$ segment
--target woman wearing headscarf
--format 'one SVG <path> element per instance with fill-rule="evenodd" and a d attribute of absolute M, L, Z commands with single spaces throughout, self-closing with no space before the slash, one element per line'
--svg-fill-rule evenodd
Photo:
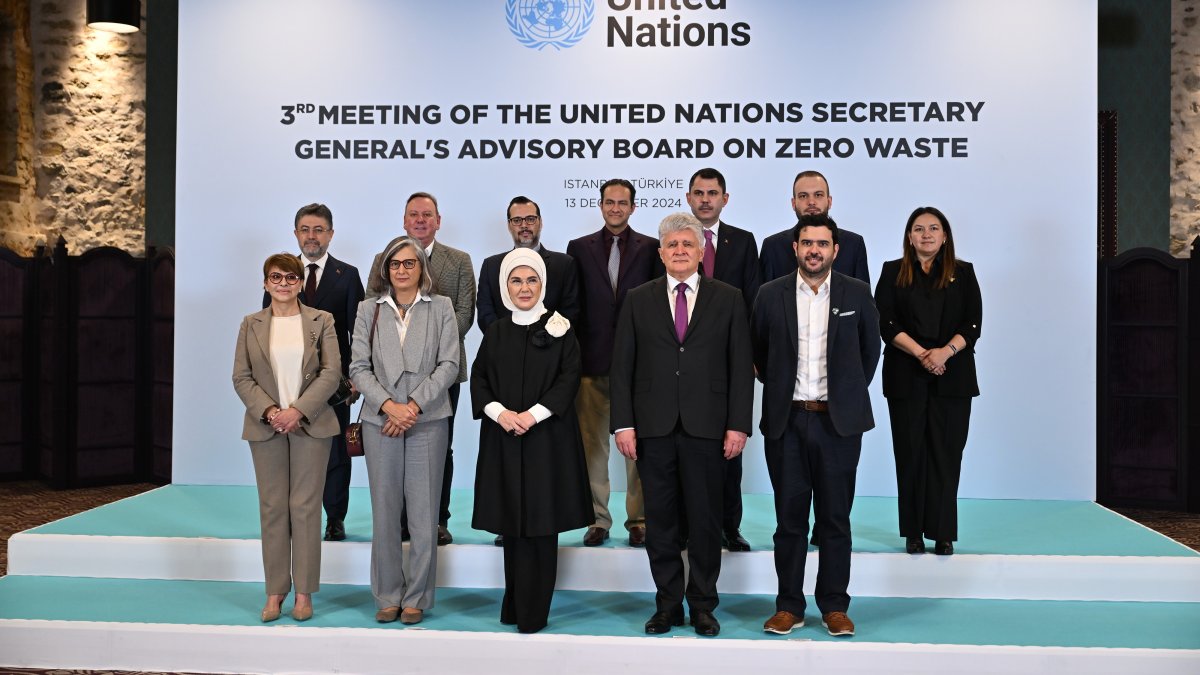
<path fill-rule="evenodd" d="M 249 441 L 258 490 L 262 551 L 267 600 L 260 617 L 264 623 L 280 618 L 282 602 L 295 583 L 296 597 L 291 617 L 302 622 L 313 616 L 311 595 L 319 589 L 321 541 L 321 503 L 332 437 L 341 431 L 338 421 L 328 401 L 340 382 L 340 356 L 332 314 L 302 305 L 297 298 L 304 272 L 296 255 L 283 253 L 269 256 L 263 265 L 263 285 L 270 297 L 270 306 L 243 318 L 237 341 L 232 384 L 245 407 L 242 439 Z"/>
<path fill-rule="evenodd" d="M 382 252 L 379 276 L 370 279 L 371 295 L 359 305 L 354 333 L 350 376 L 363 398 L 362 431 L 371 497 L 373 525 L 371 564 L 371 584 L 377 607 L 376 620 L 384 624 L 399 619 L 406 624 L 418 624 L 434 602 L 438 508 L 446 451 L 450 406 L 448 392 L 458 373 L 459 343 L 455 314 L 448 298 L 435 294 L 424 250 L 413 238 L 402 237 Z M 407 558 L 403 555 L 400 514 L 406 509 L 411 542 Z"/>
<path fill-rule="evenodd" d="M 907 553 L 925 553 L 925 538 L 935 541 L 935 554 L 951 555 L 958 537 L 957 496 L 963 452 L 966 444 L 972 398 L 979 395 L 973 348 L 980 335 L 982 308 L 980 290 L 972 264 L 956 258 L 952 231 L 945 214 L 933 207 L 919 207 L 910 215 L 905 229 L 902 258 L 885 263 L 875 293 L 885 350 L 883 356 L 883 391 L 888 403 L 897 476 L 900 535 L 906 538 Z"/>
<path fill-rule="evenodd" d="M 580 378 L 580 351 L 575 335 L 566 319 L 545 309 L 546 268 L 542 257 L 530 249 L 517 248 L 505 256 L 500 266 L 501 299 L 512 315 L 494 322 L 487 330 L 474 363 L 470 380 L 473 416 L 481 421 L 472 527 L 503 535 L 505 588 L 499 620 L 525 634 L 540 631 L 547 623 L 557 571 L 558 533 L 587 526 L 595 519 L 574 405 Z"/>

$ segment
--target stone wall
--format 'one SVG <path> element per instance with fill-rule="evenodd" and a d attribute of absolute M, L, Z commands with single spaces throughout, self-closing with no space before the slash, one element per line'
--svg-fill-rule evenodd
<path fill-rule="evenodd" d="M 1172 91 L 1171 118 L 1171 175 L 1170 252 L 1176 256 L 1185 257 L 1189 256 L 1191 241 L 1200 235 L 1200 0 L 1173 0 L 1171 37 L 1172 41 L 1171 87 Z"/>
<path fill-rule="evenodd" d="M 40 242 L 52 242 L 62 233 L 73 255 L 98 246 L 115 246 L 136 254 L 144 252 L 145 174 L 145 30 L 127 36 L 87 29 L 84 0 L 59 0 L 55 2 L 19 2 L 0 0 L 0 12 L 26 5 L 29 46 L 32 57 L 32 80 L 26 94 L 30 104 L 21 110 L 32 117 L 29 181 L 33 190 L 24 190 L 11 218 L 0 224 L 0 244 L 27 254 Z"/>
<path fill-rule="evenodd" d="M 10 245 L 7 235 L 10 230 L 28 229 L 32 222 L 32 207 L 34 200 L 34 175 L 33 162 L 34 128 L 32 94 L 34 75 L 30 45 L 28 3 L 20 0 L 0 0 L 0 28 L 3 32 L 0 47 L 5 51 L 0 56 L 0 76 L 6 79 L 0 86 L 0 103 L 4 108 L 0 113 L 4 117 L 0 124 L 0 146 L 4 155 L 0 169 L 0 245 Z"/>

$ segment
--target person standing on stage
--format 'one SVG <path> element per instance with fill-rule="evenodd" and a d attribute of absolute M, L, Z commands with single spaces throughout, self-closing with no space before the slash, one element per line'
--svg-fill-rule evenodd
<path fill-rule="evenodd" d="M 451 300 L 434 292 L 424 247 L 414 238 L 402 237 L 379 256 L 381 272 L 369 280 L 370 297 L 359 305 L 352 349 L 351 376 L 363 397 L 362 430 L 372 507 L 371 587 L 377 606 L 376 621 L 419 624 L 425 611 L 433 606 L 437 558 L 438 502 L 441 491 L 451 409 L 449 391 L 458 374 L 460 359 L 459 333 Z M 403 554 L 400 515 L 407 512 L 411 541 L 407 558 Z"/>
<path fill-rule="evenodd" d="M 760 256 L 762 271 L 761 282 L 765 283 L 796 271 L 797 264 L 793 246 L 799 225 L 799 219 L 806 215 L 828 215 L 833 201 L 828 182 L 820 172 L 808 170 L 798 173 L 793 182 L 791 204 L 798 221 L 796 225 L 764 239 Z M 861 280 L 869 285 L 870 281 L 866 246 L 863 237 L 844 228 L 838 227 L 841 252 L 834 264 L 833 270 Z"/>
<path fill-rule="evenodd" d="M 596 522 L 586 531 L 583 542 L 587 546 L 598 546 L 608 539 L 613 520 L 608 508 L 609 494 L 610 415 L 609 376 L 617 318 L 628 291 L 663 273 L 655 239 L 633 231 L 628 220 L 636 208 L 634 184 L 624 179 L 610 179 L 600 187 L 600 209 L 604 222 L 601 231 L 570 241 L 566 253 L 576 260 L 581 288 L 580 301 L 581 306 L 579 338 L 582 358 L 582 376 L 576 406 L 587 461 L 590 486 Z M 633 547 L 645 546 L 646 532 L 642 488 L 635 462 L 626 459 L 627 490 L 626 499 L 628 542 Z"/>
<path fill-rule="evenodd" d="M 743 296 L 737 288 L 699 274 L 704 239 L 699 222 L 689 212 L 668 215 L 659 226 L 660 257 L 668 273 L 629 292 L 616 331 L 610 379 L 612 410 L 611 422 L 619 451 L 629 460 L 636 460 L 644 488 L 647 530 L 646 548 L 656 588 L 656 611 L 644 625 L 647 634 L 660 634 L 682 624 L 685 595 L 694 632 L 703 636 L 717 636 L 721 627 L 713 613 L 718 603 L 717 582 L 721 565 L 720 523 L 725 464 L 742 452 L 752 427 L 753 375 L 749 328 Z M 688 574 L 685 588 L 680 522 L 681 511 L 688 524 Z"/>
<path fill-rule="evenodd" d="M 260 618 L 268 623 L 280 618 L 282 602 L 295 583 L 296 595 L 292 616 L 297 621 L 309 620 L 313 613 L 311 595 L 319 590 L 321 542 L 320 504 L 332 437 L 339 433 L 339 422 L 327 399 L 337 390 L 341 368 L 334 316 L 298 302 L 304 271 L 297 256 L 283 253 L 268 257 L 263 266 L 264 288 L 272 300 L 267 308 L 243 318 L 237 341 L 232 379 L 235 390 L 245 406 L 242 439 L 249 441 L 258 489 L 263 563 L 268 597 Z"/>
<path fill-rule="evenodd" d="M 906 538 L 907 553 L 925 553 L 925 538 L 935 542 L 935 554 L 950 555 L 958 537 L 957 496 L 963 451 L 966 444 L 972 398 L 979 395 L 973 347 L 981 335 L 982 308 L 980 290 L 972 264 L 956 258 L 952 231 L 945 214 L 933 207 L 919 207 L 910 215 L 905 230 L 902 258 L 885 263 L 876 291 L 884 343 L 883 391 L 888 403 L 897 476 L 900 535 Z"/>
<path fill-rule="evenodd" d="M 848 616 L 851 539 L 850 516 L 863 433 L 875 427 L 868 389 L 880 357 L 879 316 L 866 283 L 831 270 L 839 253 L 839 230 L 826 215 L 802 216 L 793 247 L 799 270 L 762 286 L 752 312 L 754 360 L 759 380 L 764 383 L 761 428 L 765 438 L 765 453 L 774 495 L 777 523 L 774 555 L 779 587 L 775 614 L 764 623 L 764 631 L 784 635 L 803 625 L 806 602 L 803 587 L 811 507 L 822 534 L 814 598 L 830 635 L 853 636 L 855 628 Z"/>
<path fill-rule="evenodd" d="M 489 325 L 472 368 L 470 381 L 473 416 L 481 420 L 472 527 L 503 536 L 505 589 L 500 615 L 501 624 L 516 625 L 520 633 L 535 633 L 546 626 L 556 579 L 559 533 L 587 526 L 595 519 L 574 405 L 581 369 L 578 343 L 569 320 L 543 305 L 549 280 L 543 255 L 526 248 L 516 248 L 501 259 L 497 275 L 505 291 L 501 298 L 508 314 Z"/>
<path fill-rule="evenodd" d="M 704 168 L 692 175 L 686 199 L 692 213 L 702 225 L 704 237 L 701 271 L 704 276 L 714 278 L 738 289 L 742 292 L 748 314 L 760 285 L 760 273 L 756 241 L 752 233 L 723 221 L 720 216 L 729 199 L 724 176 L 714 168 Z M 739 454 L 727 462 L 724 483 L 722 526 L 722 543 L 730 552 L 742 552 L 752 550 L 740 531 L 743 510 L 741 489 L 743 455 Z"/>
<path fill-rule="evenodd" d="M 338 342 L 343 377 L 348 377 L 351 338 L 358 304 L 365 296 L 358 269 L 328 254 L 328 249 L 334 234 L 332 212 L 325 204 L 314 203 L 299 208 L 294 219 L 294 233 L 302 254 L 301 261 L 304 271 L 300 299 L 307 306 L 330 312 L 333 316 Z M 323 503 L 326 516 L 325 541 L 343 541 L 346 537 L 344 523 L 348 510 L 352 463 L 346 449 L 344 433 L 349 423 L 351 405 L 358 396 L 352 387 L 352 399 L 333 407 L 341 432 L 333 437 L 324 486 Z M 271 301 L 269 293 L 264 293 L 263 306 L 268 306 Z"/>

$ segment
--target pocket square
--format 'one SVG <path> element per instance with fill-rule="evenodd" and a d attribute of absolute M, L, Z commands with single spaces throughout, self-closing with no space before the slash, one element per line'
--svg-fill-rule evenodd
<path fill-rule="evenodd" d="M 856 313 L 856 310 L 850 310 L 852 311 L 847 311 L 841 312 L 840 316 L 845 317 L 853 315 Z"/>

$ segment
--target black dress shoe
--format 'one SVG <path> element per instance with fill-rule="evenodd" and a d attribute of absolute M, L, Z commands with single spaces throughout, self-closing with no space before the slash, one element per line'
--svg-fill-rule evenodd
<path fill-rule="evenodd" d="M 447 526 L 439 524 L 437 528 L 437 546 L 445 546 L 453 542 L 453 536 L 448 530 Z"/>
<path fill-rule="evenodd" d="M 410 541 L 411 535 L 407 528 L 403 528 L 401 531 L 401 541 Z"/>
<path fill-rule="evenodd" d="M 712 612 L 705 610 L 696 610 L 691 613 L 691 623 L 695 631 L 698 635 L 711 637 L 719 635 L 720 630 L 720 625 Z"/>
<path fill-rule="evenodd" d="M 926 547 L 922 537 L 906 537 L 906 552 L 910 554 L 918 554 L 926 552 Z"/>
<path fill-rule="evenodd" d="M 663 610 L 655 612 L 645 624 L 645 634 L 663 634 L 669 632 L 672 626 L 682 626 L 683 622 L 682 611 L 672 612 Z"/>
<path fill-rule="evenodd" d="M 730 552 L 746 552 L 752 550 L 746 539 L 741 535 L 739 531 L 735 530 L 727 531 L 723 534 L 722 541 L 723 546 Z"/>
<path fill-rule="evenodd" d="M 496 536 L 494 540 L 494 546 L 499 547 L 503 547 L 504 543 L 504 535 L 501 534 Z"/>
<path fill-rule="evenodd" d="M 324 536 L 324 540 L 329 541 L 342 541 L 346 539 L 344 524 L 342 520 L 329 519 L 328 521 Z"/>
<path fill-rule="evenodd" d="M 937 555 L 952 555 L 954 551 L 953 543 L 949 541 L 937 541 L 935 544 L 934 553 Z"/>

